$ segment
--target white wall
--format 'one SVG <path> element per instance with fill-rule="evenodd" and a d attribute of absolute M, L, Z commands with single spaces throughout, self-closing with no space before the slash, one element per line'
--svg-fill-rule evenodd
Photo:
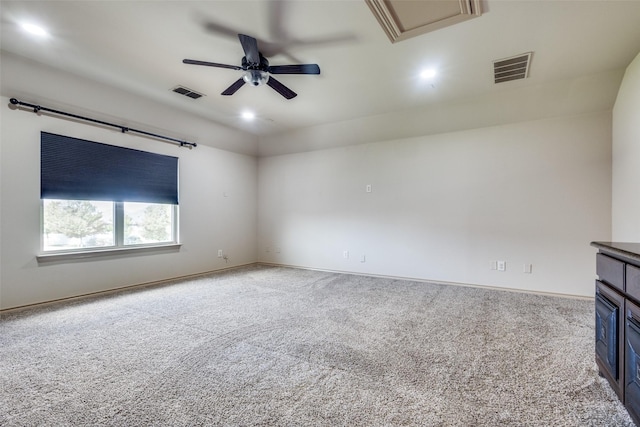
<path fill-rule="evenodd" d="M 592 296 L 595 265 L 590 241 L 611 238 L 611 113 L 593 113 L 569 118 L 548 119 L 428 136 L 263 158 L 259 159 L 259 260 L 266 262 L 323 269 Z M 490 271 L 491 260 L 507 260 L 507 272 Z M 533 274 L 522 273 L 524 263 L 533 263 Z M 372 193 L 365 193 L 366 184 L 372 184 Z M 349 259 L 342 258 L 345 250 L 349 250 Z"/>
<path fill-rule="evenodd" d="M 74 105 L 75 93 L 61 90 L 74 77 L 43 69 L 38 74 L 39 82 L 33 82 L 40 92 L 28 93 L 29 81 L 22 81 L 15 85 L 11 74 L 31 78 L 33 71 L 28 64 L 13 64 L 8 74 L 4 74 L 5 64 L 3 57 L 3 96 L 0 100 L 0 112 L 2 119 L 0 154 L 0 196 L 0 309 L 29 304 L 250 263 L 256 262 L 257 214 L 257 159 L 251 155 L 230 152 L 205 145 L 203 141 L 215 143 L 217 138 L 233 139 L 245 151 L 255 144 L 254 137 L 209 124 L 89 81 L 75 81 L 82 95 L 78 95 L 79 105 Z M 181 249 L 177 252 L 94 259 L 70 262 L 38 264 L 36 257 L 40 247 L 39 148 L 41 130 L 60 134 L 179 157 L 180 205 L 180 231 Z M 191 150 L 174 145 L 87 124 L 10 109 L 8 96 L 28 96 L 32 102 L 39 97 L 54 99 L 72 108 L 87 108 L 85 101 L 98 112 L 123 115 L 120 119 L 142 124 L 142 128 L 193 136 L 201 144 Z M 229 263 L 217 257 L 217 249 L 222 249 L 229 255 Z M 10 88 L 23 86 L 18 95 Z"/>
<path fill-rule="evenodd" d="M 287 154 L 366 143 L 446 133 L 563 116 L 574 116 L 612 110 L 625 69 L 616 69 L 594 75 L 582 76 L 541 84 L 504 86 L 485 94 L 448 103 L 439 103 L 416 109 L 398 111 L 381 115 L 364 117 L 300 129 L 279 134 L 260 136 L 259 155 L 264 156 Z"/>
<path fill-rule="evenodd" d="M 640 97 L 640 55 L 639 53 L 626 70 L 613 110 L 613 179 L 612 202 L 612 237 L 613 241 L 640 242 Z"/>

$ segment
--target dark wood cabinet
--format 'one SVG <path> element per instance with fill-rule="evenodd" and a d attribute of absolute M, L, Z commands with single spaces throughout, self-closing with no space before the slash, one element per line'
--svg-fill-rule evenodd
<path fill-rule="evenodd" d="M 617 395 L 624 404 L 635 423 L 640 427 L 640 243 L 593 242 L 591 245 L 599 249 L 596 259 L 596 270 L 598 277 L 595 286 L 595 359 L 601 375 L 606 378 Z"/>

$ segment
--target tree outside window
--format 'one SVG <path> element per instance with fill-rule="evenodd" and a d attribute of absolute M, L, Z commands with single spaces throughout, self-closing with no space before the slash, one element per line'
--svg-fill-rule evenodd
<path fill-rule="evenodd" d="M 113 202 L 103 202 L 76 200 L 45 200 L 43 223 L 45 236 L 45 249 L 52 247 L 60 249 L 110 246 L 114 245 L 113 230 Z"/>

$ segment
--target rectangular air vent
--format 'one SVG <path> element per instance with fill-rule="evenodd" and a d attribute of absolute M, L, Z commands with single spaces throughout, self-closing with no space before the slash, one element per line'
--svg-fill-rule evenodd
<path fill-rule="evenodd" d="M 512 57 L 494 61 L 494 83 L 498 83 L 527 78 L 529 73 L 529 69 L 532 52 L 526 53 Z"/>
<path fill-rule="evenodd" d="M 172 91 L 185 96 L 189 97 L 193 99 L 197 99 L 205 95 L 187 88 L 183 86 L 176 86 L 176 87 L 172 89 Z"/>

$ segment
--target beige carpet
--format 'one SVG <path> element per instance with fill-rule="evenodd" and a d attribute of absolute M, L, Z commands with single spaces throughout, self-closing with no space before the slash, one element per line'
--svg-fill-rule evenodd
<path fill-rule="evenodd" d="M 630 418 L 597 372 L 594 361 L 593 301 L 300 270 L 257 266 L 144 289 L 22 311 L 2 316 L 0 323 L 0 425 L 5 426 L 191 426 L 195 425 L 294 426 L 632 426 Z"/>

